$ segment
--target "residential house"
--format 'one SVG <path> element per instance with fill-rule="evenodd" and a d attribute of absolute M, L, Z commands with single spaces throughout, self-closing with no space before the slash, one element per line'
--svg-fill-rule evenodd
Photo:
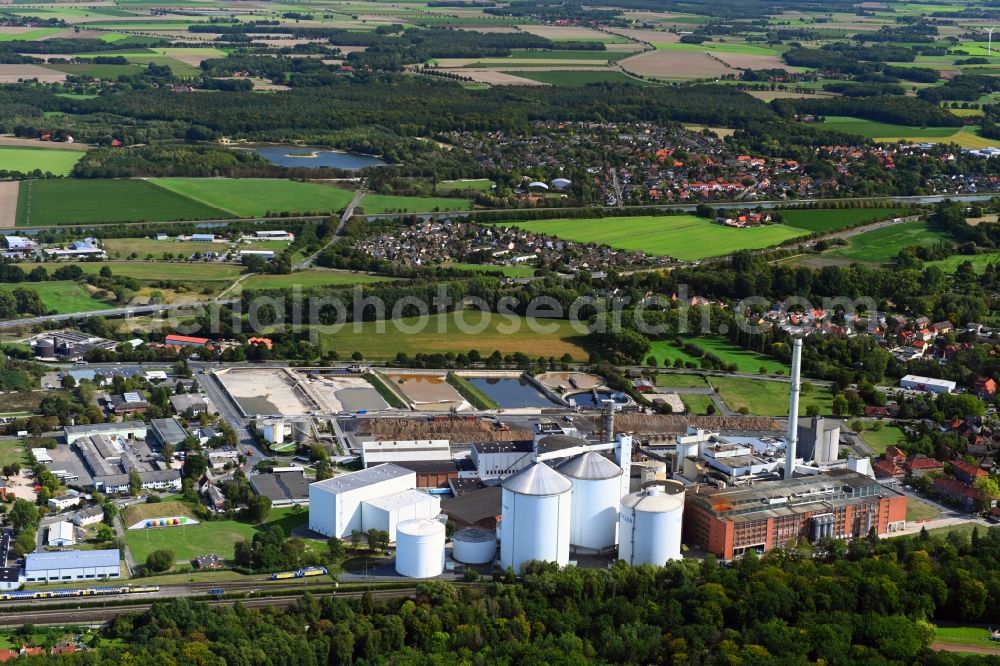
<path fill-rule="evenodd" d="M 885 459 L 879 459 L 872 465 L 877 479 L 887 479 L 892 478 L 900 481 L 905 478 L 906 472 L 902 467 L 891 460 Z"/>
<path fill-rule="evenodd" d="M 98 523 L 102 521 L 104 517 L 104 509 L 99 505 L 92 505 L 79 510 L 72 515 L 71 519 L 74 524 L 80 527 Z"/>
<path fill-rule="evenodd" d="M 979 508 L 982 496 L 979 490 L 960 481 L 954 478 L 948 477 L 939 477 L 934 480 L 934 489 L 942 496 L 959 504 L 968 511 L 973 511 Z M 989 508 L 995 507 L 997 503 L 994 500 L 989 503 Z"/>
<path fill-rule="evenodd" d="M 978 377 L 974 382 L 973 387 L 978 397 L 985 399 L 993 397 L 997 391 L 997 384 L 994 379 L 986 377 Z"/>
<path fill-rule="evenodd" d="M 943 463 L 933 458 L 920 454 L 916 454 L 907 461 L 906 467 L 909 474 L 915 478 L 921 478 L 930 473 L 943 473 L 944 469 Z"/>
<path fill-rule="evenodd" d="M 963 460 L 956 460 L 951 463 L 950 473 L 965 484 L 972 484 L 976 479 L 988 476 L 987 472 L 977 465 L 971 464 Z"/>

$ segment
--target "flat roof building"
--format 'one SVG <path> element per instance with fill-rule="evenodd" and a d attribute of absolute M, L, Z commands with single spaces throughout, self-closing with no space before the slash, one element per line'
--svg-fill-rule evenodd
<path fill-rule="evenodd" d="M 409 489 L 388 495 L 371 499 L 362 503 L 362 520 L 364 532 L 372 528 L 389 532 L 389 541 L 396 542 L 396 529 L 398 524 L 404 521 L 421 518 L 433 520 L 440 514 L 441 500 L 436 496 L 414 489 Z"/>
<path fill-rule="evenodd" d="M 451 454 L 449 440 L 441 439 L 437 440 L 397 440 L 361 442 L 362 461 L 365 468 L 384 463 L 396 463 L 402 461 L 446 461 L 451 460 Z"/>
<path fill-rule="evenodd" d="M 298 469 L 264 474 L 252 474 L 248 478 L 251 487 L 257 495 L 268 497 L 272 502 L 272 506 L 277 507 L 296 505 L 307 505 L 309 501 L 309 486 L 302 469 Z"/>
<path fill-rule="evenodd" d="M 309 529 L 327 536 L 348 537 L 353 529 L 365 531 L 361 506 L 365 501 L 416 488 L 416 474 L 412 471 L 393 464 L 383 464 L 360 471 L 341 475 L 309 485 Z"/>
<path fill-rule="evenodd" d="M 64 434 L 67 444 L 72 444 L 78 439 L 95 435 L 116 436 L 128 439 L 145 439 L 147 427 L 142 421 L 124 421 L 119 423 L 102 423 L 72 426 L 64 426 Z"/>
<path fill-rule="evenodd" d="M 799 539 L 815 541 L 825 538 L 851 539 L 866 536 L 873 527 L 879 535 L 905 528 L 906 497 L 865 475 L 844 468 L 812 476 L 788 480 L 759 482 L 751 486 L 719 488 L 701 486 L 687 492 L 683 522 L 686 544 L 701 547 L 724 560 L 731 560 L 751 550 L 764 552 Z"/>
<path fill-rule="evenodd" d="M 925 392 L 940 393 L 953 393 L 957 387 L 957 383 L 953 381 L 919 376 L 915 375 L 906 375 L 900 379 L 900 387 L 905 389 Z"/>
<path fill-rule="evenodd" d="M 119 549 L 105 549 L 103 550 L 66 551 L 37 553 L 29 553 L 25 555 L 25 581 L 30 582 L 95 580 L 110 579 L 117 579 L 121 577 L 121 557 Z"/>
<path fill-rule="evenodd" d="M 169 444 L 175 447 L 183 442 L 187 438 L 187 433 L 179 421 L 175 418 L 167 418 L 163 419 L 152 419 L 150 422 L 150 431 L 153 436 L 154 441 L 161 445 Z"/>
<path fill-rule="evenodd" d="M 65 521 L 61 521 L 48 526 L 47 546 L 52 547 L 63 547 L 75 545 L 75 539 L 74 526 L 71 522 Z"/>

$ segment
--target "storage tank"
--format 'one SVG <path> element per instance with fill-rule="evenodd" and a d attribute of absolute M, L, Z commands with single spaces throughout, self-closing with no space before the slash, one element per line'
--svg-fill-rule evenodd
<path fill-rule="evenodd" d="M 486 530 L 476 527 L 470 527 L 457 531 L 453 536 L 453 557 L 456 561 L 467 564 L 487 564 L 493 561 L 496 556 L 497 541 L 495 532 Z"/>
<path fill-rule="evenodd" d="M 647 564 L 664 565 L 667 561 L 680 559 L 682 520 L 684 505 L 684 486 L 675 482 L 666 482 L 626 496 L 621 501 L 619 533 L 619 559 L 633 565 Z"/>
<path fill-rule="evenodd" d="M 284 422 L 281 420 L 272 421 L 266 422 L 263 427 L 263 436 L 266 441 L 270 443 L 281 444 L 284 440 Z"/>
<path fill-rule="evenodd" d="M 569 478 L 572 485 L 570 543 L 572 548 L 597 551 L 615 546 L 618 523 L 618 509 L 621 499 L 621 478 L 623 471 L 619 466 L 596 452 L 587 452 L 564 462 L 557 467 L 558 472 Z"/>
<path fill-rule="evenodd" d="M 35 356 L 41 358 L 51 358 L 55 357 L 55 343 L 53 339 L 49 338 L 45 338 L 37 341 L 35 344 L 34 351 Z"/>
<path fill-rule="evenodd" d="M 545 464 L 535 462 L 506 479 L 502 484 L 501 565 L 504 569 L 510 567 L 519 573 L 524 563 L 534 560 L 555 562 L 562 566 L 567 565 L 569 560 L 569 540 L 571 520 L 571 496 L 572 484 L 568 479 Z"/>
<path fill-rule="evenodd" d="M 428 578 L 443 574 L 445 561 L 445 539 L 446 527 L 438 521 L 423 518 L 401 521 L 396 527 L 396 571 L 401 575 L 413 578 Z"/>

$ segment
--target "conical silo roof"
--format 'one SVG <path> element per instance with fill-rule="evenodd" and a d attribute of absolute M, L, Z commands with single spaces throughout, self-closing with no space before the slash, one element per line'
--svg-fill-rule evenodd
<path fill-rule="evenodd" d="M 572 478 L 588 480 L 596 480 L 618 478 L 622 473 L 622 469 L 605 457 L 595 452 L 588 452 L 572 458 L 559 465 L 556 469 L 562 474 Z"/>
<path fill-rule="evenodd" d="M 503 489 L 520 494 L 542 496 L 562 494 L 571 490 L 572 484 L 566 477 L 544 464 L 535 462 L 505 480 L 502 484 Z"/>

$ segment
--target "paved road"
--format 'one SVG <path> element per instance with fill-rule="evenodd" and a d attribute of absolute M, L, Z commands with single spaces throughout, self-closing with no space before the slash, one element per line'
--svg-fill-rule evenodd
<path fill-rule="evenodd" d="M 267 457 L 266 452 L 257 447 L 255 439 L 247 427 L 246 417 L 240 408 L 229 396 L 210 369 L 203 368 L 204 373 L 199 378 L 199 383 L 203 388 L 214 406 L 222 417 L 235 431 L 240 452 L 246 455 L 246 451 L 250 450 L 254 453 L 248 457 L 248 466 L 252 467 L 257 463 Z"/>
<path fill-rule="evenodd" d="M 153 314 L 163 312 L 187 309 L 213 304 L 230 304 L 237 303 L 240 299 L 223 299 L 225 300 L 193 301 L 184 303 L 131 306 L 91 311 L 0 321 L 0 329 L 39 325 L 54 321 L 66 321 L 96 317 L 111 317 Z"/>
<path fill-rule="evenodd" d="M 307 268 L 312 264 L 315 259 L 335 243 L 339 240 L 340 235 L 344 226 L 353 214 L 356 207 L 360 204 L 365 192 L 363 188 L 357 191 L 349 204 L 341 216 L 339 224 L 330 241 L 311 256 L 305 259 L 299 264 L 294 267 L 296 270 Z"/>

